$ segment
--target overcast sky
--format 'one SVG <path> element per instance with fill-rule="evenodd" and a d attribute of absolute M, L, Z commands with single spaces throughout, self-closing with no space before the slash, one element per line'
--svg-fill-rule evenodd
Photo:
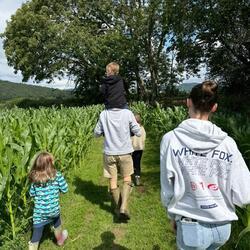
<path fill-rule="evenodd" d="M 28 1 L 29 0 L 0 0 L 0 33 L 4 32 L 6 25 L 6 21 L 10 20 L 11 16 L 15 13 L 17 9 L 21 7 L 22 3 L 24 3 Z M 7 60 L 3 49 L 3 42 L 1 38 L 0 41 L 0 80 L 6 80 L 19 83 L 20 82 L 22 82 L 22 76 L 20 72 L 17 73 L 19 74 L 14 74 L 14 70 L 13 68 L 8 66 L 7 64 Z M 74 87 L 73 83 L 69 83 L 67 79 L 59 81 L 58 79 L 55 79 L 55 83 L 51 84 L 41 83 L 39 85 L 56 88 L 65 89 L 72 88 Z M 202 70 L 203 72 L 201 73 L 202 77 L 200 78 L 195 77 L 191 77 L 183 82 L 199 82 L 204 79 L 204 70 Z M 29 84 L 32 84 L 32 81 L 30 79 Z"/>

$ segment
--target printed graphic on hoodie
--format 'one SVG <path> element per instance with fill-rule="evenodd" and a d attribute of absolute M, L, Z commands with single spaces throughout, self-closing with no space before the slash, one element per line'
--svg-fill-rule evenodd
<path fill-rule="evenodd" d="M 198 202 L 201 209 L 209 209 L 214 208 L 218 206 L 216 202 L 209 204 L 203 204 L 202 201 L 213 200 L 218 200 L 223 199 L 220 188 L 219 187 L 218 178 L 225 181 L 227 180 L 230 174 L 232 162 L 231 160 L 232 154 L 230 153 L 218 150 L 214 150 L 208 154 L 200 153 L 195 153 L 190 149 L 186 147 L 182 147 L 181 149 L 172 149 L 173 155 L 177 158 L 182 173 L 184 178 L 187 195 Z"/>
<path fill-rule="evenodd" d="M 162 140 L 160 153 L 161 173 L 161 199 L 164 206 L 168 209 L 168 213 L 171 218 L 175 218 L 175 215 L 189 217 L 200 221 L 212 223 L 217 222 L 224 222 L 237 220 L 234 204 L 240 206 L 250 203 L 250 191 L 249 187 L 250 179 L 250 174 L 247 166 L 234 140 L 218 127 L 209 121 L 205 121 L 197 119 L 190 118 L 185 120 L 175 129 L 165 134 Z"/>

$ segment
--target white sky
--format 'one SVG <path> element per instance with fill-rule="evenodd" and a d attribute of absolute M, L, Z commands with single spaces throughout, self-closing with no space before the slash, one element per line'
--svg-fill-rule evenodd
<path fill-rule="evenodd" d="M 11 15 L 15 14 L 16 10 L 21 7 L 22 3 L 24 3 L 28 1 L 29 0 L 0 0 L 0 33 L 4 32 L 6 26 L 6 22 L 11 19 Z M 20 72 L 16 74 L 14 74 L 14 70 L 12 67 L 8 66 L 7 61 L 3 48 L 3 42 L 1 38 L 0 40 L 0 79 L 2 80 L 6 80 L 18 83 L 23 81 L 22 80 L 22 76 Z M 52 88 L 66 89 L 73 88 L 74 84 L 66 79 L 60 80 L 55 78 L 54 83 L 50 84 L 46 84 L 45 82 L 39 83 L 39 86 L 54 87 Z M 184 82 L 199 82 L 204 79 L 204 77 L 205 69 L 202 69 L 200 75 L 201 73 L 201 78 L 195 77 L 191 77 L 188 79 L 184 80 Z M 29 80 L 28 84 L 33 84 L 32 80 Z"/>
<path fill-rule="evenodd" d="M 11 16 L 11 15 L 15 14 L 16 10 L 21 7 L 22 3 L 24 3 L 28 1 L 29 0 L 0 0 L 0 33 L 4 32 L 6 26 L 6 22 L 10 20 Z M 14 82 L 18 83 L 22 82 L 22 76 L 20 72 L 19 71 L 16 75 L 14 72 L 14 68 L 8 66 L 6 57 L 3 48 L 3 42 L 1 38 L 0 40 L 0 79 Z M 55 88 L 64 89 L 74 88 L 74 84 L 65 79 L 64 80 L 54 79 L 54 83 L 48 84 L 44 82 L 39 83 L 38 87 L 39 86 L 43 86 Z M 32 82 L 32 80 L 28 80 L 28 84 L 33 84 L 38 85 Z"/>

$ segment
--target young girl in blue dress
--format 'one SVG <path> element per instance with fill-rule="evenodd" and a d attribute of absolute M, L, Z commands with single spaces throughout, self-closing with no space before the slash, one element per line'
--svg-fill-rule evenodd
<path fill-rule="evenodd" d="M 39 242 L 40 242 L 45 225 L 53 223 L 54 228 L 54 232 L 57 242 L 59 246 L 63 245 L 68 236 L 67 230 L 62 230 L 60 215 L 59 196 L 60 192 L 65 193 L 68 191 L 68 186 L 64 178 L 60 172 L 55 169 L 53 156 L 47 152 L 40 152 L 36 157 L 34 161 L 33 165 L 29 174 L 29 178 L 31 182 L 30 194 L 34 199 L 33 222 L 33 232 L 31 240 L 29 243 L 29 250 L 34 250 L 38 249 Z"/>

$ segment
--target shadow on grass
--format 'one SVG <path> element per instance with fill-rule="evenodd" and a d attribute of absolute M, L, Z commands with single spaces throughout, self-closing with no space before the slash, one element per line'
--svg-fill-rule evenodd
<path fill-rule="evenodd" d="M 128 248 L 115 243 L 114 240 L 115 240 L 115 236 L 113 232 L 107 231 L 108 232 L 103 232 L 101 235 L 102 243 L 98 246 L 94 247 L 93 250 L 105 250 L 109 249 L 116 250 L 131 250 Z"/>
<path fill-rule="evenodd" d="M 106 186 L 102 186 L 96 185 L 91 181 L 85 181 L 78 177 L 76 177 L 73 182 L 76 188 L 75 191 L 75 193 L 84 196 L 84 198 L 93 204 L 95 204 L 99 205 L 100 208 L 110 213 L 112 213 L 112 210 L 110 205 L 106 205 L 105 202 L 110 202 L 111 199 Z"/>
<path fill-rule="evenodd" d="M 159 245 L 154 245 L 152 249 L 153 250 L 160 250 L 160 249 Z"/>

